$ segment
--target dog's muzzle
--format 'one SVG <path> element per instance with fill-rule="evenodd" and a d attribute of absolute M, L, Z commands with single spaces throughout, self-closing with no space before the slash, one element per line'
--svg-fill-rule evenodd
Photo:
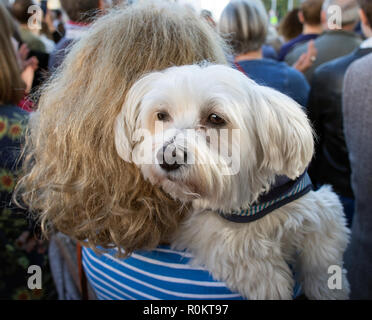
<path fill-rule="evenodd" d="M 186 150 L 182 148 L 177 148 L 176 144 L 171 143 L 167 143 L 169 144 L 164 145 L 162 149 L 158 151 L 157 155 L 157 159 L 161 168 L 166 171 L 168 172 L 173 171 L 178 169 L 187 162 L 187 150 Z"/>

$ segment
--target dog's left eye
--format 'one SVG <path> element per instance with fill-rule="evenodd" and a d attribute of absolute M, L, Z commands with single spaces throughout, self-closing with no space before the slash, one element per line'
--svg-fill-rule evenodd
<path fill-rule="evenodd" d="M 218 115 L 214 113 L 213 113 L 208 116 L 208 122 L 214 125 L 219 125 L 217 126 L 225 125 L 226 123 L 226 121 Z"/>

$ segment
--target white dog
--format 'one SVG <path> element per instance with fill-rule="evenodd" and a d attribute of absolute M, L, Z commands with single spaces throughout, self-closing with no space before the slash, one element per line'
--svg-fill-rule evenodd
<path fill-rule="evenodd" d="M 248 299 L 292 299 L 295 273 L 305 295 L 311 299 L 347 299 L 350 291 L 343 266 L 343 254 L 349 239 L 349 234 L 340 201 L 329 185 L 313 192 L 306 171 L 313 154 L 313 133 L 307 117 L 299 105 L 290 98 L 270 88 L 258 85 L 240 72 L 223 65 L 175 67 L 144 76 L 130 90 L 122 110 L 117 119 L 115 131 L 115 141 L 118 154 L 126 161 L 133 161 L 140 167 L 145 178 L 160 186 L 173 197 L 184 202 L 192 202 L 192 210 L 174 236 L 173 246 L 178 249 L 186 249 L 193 253 L 195 263 L 205 266 L 217 280 L 224 281 L 231 290 L 238 292 Z M 341 282 L 337 289 L 329 285 L 329 270 L 332 266 L 339 269 Z"/>

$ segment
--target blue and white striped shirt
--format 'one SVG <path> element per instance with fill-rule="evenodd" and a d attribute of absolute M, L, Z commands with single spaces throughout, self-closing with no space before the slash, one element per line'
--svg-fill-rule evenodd
<path fill-rule="evenodd" d="M 108 250 L 104 255 L 98 255 L 91 249 L 83 247 L 83 265 L 88 279 L 99 299 L 137 299 L 144 300 L 148 299 L 155 300 L 159 299 L 163 300 L 200 299 L 243 299 L 240 295 L 229 290 L 224 283 L 214 280 L 208 271 L 200 267 L 195 267 L 188 264 L 191 257 L 188 253 L 171 250 L 168 246 L 160 246 L 152 251 L 138 251 L 134 253 L 129 257 L 124 259 L 119 259 L 115 257 L 116 250 Z"/>
<path fill-rule="evenodd" d="M 188 264 L 192 256 L 188 253 L 171 250 L 169 246 L 160 246 L 152 251 L 138 251 L 134 253 L 129 257 L 124 259 L 119 259 L 115 257 L 116 250 L 107 250 L 105 254 L 101 255 L 96 254 L 92 249 L 83 247 L 83 264 L 88 280 L 94 289 L 98 299 L 111 300 L 145 300 L 149 299 L 154 300 L 171 300 L 198 299 L 209 300 L 207 299 L 240 300 L 244 299 L 240 294 L 231 292 L 223 282 L 216 281 L 206 269 Z"/>

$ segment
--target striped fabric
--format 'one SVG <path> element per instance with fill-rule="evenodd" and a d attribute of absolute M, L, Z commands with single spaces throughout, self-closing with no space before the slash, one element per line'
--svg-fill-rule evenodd
<path fill-rule="evenodd" d="M 289 178 L 283 177 L 284 184 L 280 183 L 272 188 L 267 194 L 261 195 L 257 202 L 253 204 L 249 207 L 241 210 L 227 212 L 219 211 L 220 216 L 228 220 L 239 223 L 248 223 L 259 219 L 290 202 L 296 200 L 313 189 L 312 182 L 306 170 L 302 175 L 295 180 L 290 180 Z"/>
<path fill-rule="evenodd" d="M 231 212 L 230 214 L 236 214 L 242 216 L 251 216 L 256 214 L 262 211 L 267 208 L 272 206 L 280 202 L 281 201 L 294 196 L 302 191 L 311 184 L 311 181 L 308 175 L 306 173 L 293 188 L 286 193 L 272 200 L 265 202 L 253 205 L 246 209 L 241 210 L 240 212 L 236 211 Z"/>
<path fill-rule="evenodd" d="M 169 246 L 160 246 L 152 251 L 139 251 L 124 259 L 115 258 L 116 250 L 108 250 L 104 255 L 98 255 L 91 249 L 83 247 L 83 264 L 88 280 L 94 289 L 98 299 L 109 300 L 182 300 L 186 299 L 217 300 L 241 300 L 243 299 L 239 294 L 231 292 L 223 282 L 215 281 L 207 270 L 200 267 L 190 265 L 189 262 L 191 257 L 188 253 L 171 250 Z M 298 291 L 297 287 L 294 292 Z"/>

